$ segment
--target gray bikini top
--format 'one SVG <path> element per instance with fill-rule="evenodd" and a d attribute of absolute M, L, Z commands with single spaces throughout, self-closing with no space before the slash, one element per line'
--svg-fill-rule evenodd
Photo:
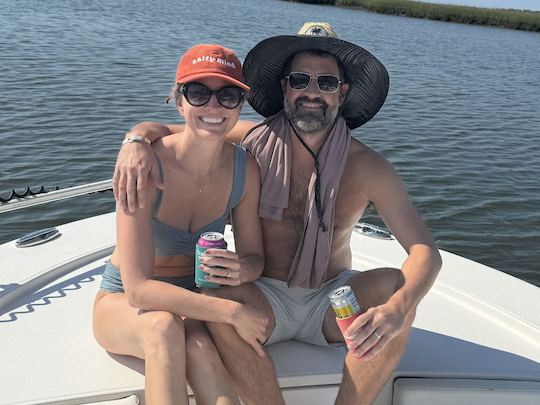
<path fill-rule="evenodd" d="M 155 250 L 156 256 L 166 256 L 187 255 L 194 256 L 195 250 L 195 246 L 201 234 L 210 231 L 223 233 L 231 211 L 240 201 L 243 191 L 246 172 L 247 153 L 245 149 L 235 145 L 235 155 L 232 190 L 224 214 L 220 217 L 193 233 L 171 226 L 159 221 L 156 217 L 162 200 L 162 190 L 158 189 L 157 199 L 153 207 L 152 221 Z M 161 163 L 158 159 L 161 180 L 163 181 L 163 172 Z"/>

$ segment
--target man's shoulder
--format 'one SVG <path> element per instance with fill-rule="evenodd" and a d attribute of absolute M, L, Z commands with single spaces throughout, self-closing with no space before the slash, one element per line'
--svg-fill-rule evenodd
<path fill-rule="evenodd" d="M 389 161 L 382 155 L 366 145 L 354 139 L 349 150 L 348 158 L 343 177 L 342 184 L 349 192 L 361 195 L 370 200 L 373 192 L 381 188 L 381 186 L 388 184 L 394 184 L 395 180 L 399 178 L 398 173 Z"/>
<path fill-rule="evenodd" d="M 258 124 L 257 122 L 253 121 L 243 120 L 239 120 L 233 129 L 229 133 L 226 137 L 227 141 L 238 144 L 241 144 L 245 146 L 245 142 L 246 138 Z"/>
<path fill-rule="evenodd" d="M 353 138 L 351 142 L 347 159 L 347 170 L 355 171 L 360 170 L 364 172 L 367 170 L 372 170 L 383 167 L 389 164 L 387 160 L 383 156 L 373 149 L 358 140 Z"/>

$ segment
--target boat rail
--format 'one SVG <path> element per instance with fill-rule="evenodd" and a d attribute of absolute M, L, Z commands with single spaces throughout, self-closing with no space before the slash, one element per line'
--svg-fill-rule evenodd
<path fill-rule="evenodd" d="M 0 203 L 0 214 L 2 213 L 44 204 L 51 202 L 63 200 L 97 192 L 112 190 L 112 179 L 100 181 L 71 187 L 59 190 L 44 192 L 40 194 L 24 196 L 19 198 L 14 198 L 4 203 Z"/>
<path fill-rule="evenodd" d="M 7 212 L 57 201 L 94 193 L 112 190 L 112 179 L 105 180 L 81 185 L 59 190 L 49 191 L 43 191 L 43 187 L 37 194 L 30 193 L 22 196 L 13 193 L 15 197 L 10 196 L 6 202 L 0 201 L 0 214 Z M 390 240 L 394 238 L 390 231 L 374 225 L 362 222 L 358 222 L 355 226 L 355 230 L 359 233 L 372 238 Z M 23 236 L 18 242 L 20 247 L 24 247 L 46 242 L 56 236 L 51 233 L 54 229 L 52 228 L 37 231 Z"/>

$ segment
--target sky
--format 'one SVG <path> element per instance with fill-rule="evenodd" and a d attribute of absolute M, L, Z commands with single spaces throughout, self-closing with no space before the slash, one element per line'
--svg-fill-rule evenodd
<path fill-rule="evenodd" d="M 500 8 L 526 9 L 536 11 L 540 11 L 540 0 L 419 0 L 425 2 L 436 3 L 451 4 L 473 6 L 477 7 Z"/>

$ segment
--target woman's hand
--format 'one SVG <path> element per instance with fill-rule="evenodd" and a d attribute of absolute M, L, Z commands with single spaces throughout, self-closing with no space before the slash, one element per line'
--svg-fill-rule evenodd
<path fill-rule="evenodd" d="M 232 318 L 232 324 L 240 337 L 253 347 L 253 348 L 260 357 L 265 357 L 265 353 L 261 345 L 266 341 L 266 334 L 269 321 L 267 317 L 261 312 L 246 304 L 239 304 L 238 308 L 235 312 Z"/>
<path fill-rule="evenodd" d="M 223 249 L 207 249 L 204 256 L 200 258 L 202 264 L 200 269 L 207 274 L 204 280 L 223 285 L 232 286 L 236 286 L 249 281 L 253 281 L 250 277 L 250 266 L 236 253 Z"/>
<path fill-rule="evenodd" d="M 124 212 L 133 212 L 138 208 L 144 208 L 149 181 L 155 183 L 158 188 L 163 188 L 160 178 L 157 160 L 149 144 L 138 142 L 134 142 L 123 145 L 119 152 L 115 168 L 113 179 L 113 186 L 115 199 Z"/>
<path fill-rule="evenodd" d="M 369 361 L 374 357 L 395 337 L 401 332 L 406 323 L 407 315 L 399 308 L 389 302 L 382 305 L 370 308 L 365 312 L 358 316 L 345 332 L 344 337 L 348 347 L 353 356 L 362 360 Z"/>

